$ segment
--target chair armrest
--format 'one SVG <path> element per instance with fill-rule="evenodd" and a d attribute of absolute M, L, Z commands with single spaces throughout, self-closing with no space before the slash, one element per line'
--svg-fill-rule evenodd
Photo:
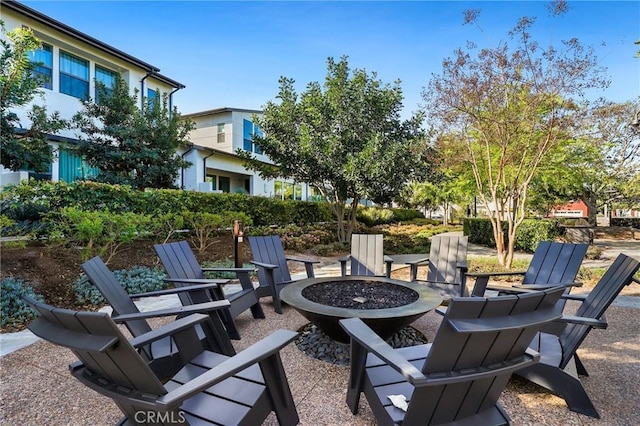
<path fill-rule="evenodd" d="M 305 263 L 315 264 L 321 262 L 318 260 L 314 260 L 298 258 L 287 256 L 284 258 L 289 261 L 293 261 Z"/>
<path fill-rule="evenodd" d="M 306 273 L 308 278 L 314 278 L 315 274 L 313 265 L 321 262 L 317 260 L 312 260 L 297 258 L 287 256 L 284 258 L 288 261 L 292 261 L 304 263 Z"/>
<path fill-rule="evenodd" d="M 493 272 L 489 273 L 475 272 L 465 274 L 469 277 L 478 278 L 483 277 L 488 278 L 494 276 L 500 276 L 521 275 L 525 275 L 526 271 L 510 271 L 506 272 Z"/>
<path fill-rule="evenodd" d="M 209 284 L 193 285 L 182 287 L 173 288 L 162 290 L 149 292 L 139 293 L 128 295 L 132 299 L 138 299 L 148 297 L 152 297 L 156 296 L 173 294 L 200 290 L 213 289 L 218 288 L 218 283 L 207 283 Z M 175 280 L 171 282 L 189 282 L 182 280 Z M 227 282 L 224 279 L 223 282 Z"/>
<path fill-rule="evenodd" d="M 461 270 L 462 274 L 465 276 L 467 276 L 466 271 L 468 271 L 468 264 L 466 260 L 465 261 L 457 262 L 456 264 L 456 268 Z"/>
<path fill-rule="evenodd" d="M 573 282 L 569 283 L 565 283 L 543 284 L 515 284 L 510 287 L 517 289 L 543 290 L 549 288 L 560 286 L 569 287 L 580 287 L 584 284 L 581 282 Z"/>
<path fill-rule="evenodd" d="M 429 262 L 429 258 L 427 257 L 413 261 L 407 261 L 406 264 L 409 265 L 421 265 Z"/>
<path fill-rule="evenodd" d="M 191 305 L 183 306 L 152 311 L 124 314 L 112 316 L 112 321 L 120 323 L 132 320 L 141 319 L 180 315 L 181 316 L 196 313 L 204 313 L 230 307 L 230 302 L 227 300 L 219 300 L 221 301 L 216 301 Z"/>
<path fill-rule="evenodd" d="M 274 269 L 280 267 L 277 265 L 259 262 L 257 261 L 252 261 L 249 263 L 251 263 L 261 268 L 270 269 Z"/>
<path fill-rule="evenodd" d="M 400 373 L 415 386 L 423 383 L 427 380 L 423 373 L 407 360 L 399 354 L 373 331 L 359 318 L 341 319 L 339 322 L 341 326 L 350 337 L 352 346 L 355 342 L 364 348 L 368 351 L 384 361 L 390 366 Z"/>
<path fill-rule="evenodd" d="M 246 268 L 224 267 L 212 267 L 210 268 L 202 268 L 200 269 L 204 272 L 227 272 L 244 273 L 248 273 L 255 272 L 256 268 Z"/>
<path fill-rule="evenodd" d="M 179 407 L 183 401 L 195 395 L 205 389 L 229 377 L 246 368 L 271 357 L 275 356 L 279 351 L 290 343 L 298 336 L 297 332 L 282 329 L 276 331 L 270 335 L 230 358 L 208 371 L 200 375 L 179 387 L 160 397 L 157 402 L 163 410 L 169 410 Z"/>
<path fill-rule="evenodd" d="M 563 294 L 562 297 L 562 299 L 578 301 L 583 301 L 587 298 L 588 294 Z"/>
<path fill-rule="evenodd" d="M 202 314 L 192 314 L 186 317 L 178 319 L 170 323 L 134 338 L 129 341 L 132 346 L 137 348 L 158 340 L 168 336 L 171 336 L 179 332 L 193 327 L 197 324 L 201 323 L 209 319 L 209 316 Z"/>
<path fill-rule="evenodd" d="M 558 321 L 560 322 L 574 324 L 592 326 L 590 327 L 601 329 L 605 329 L 609 326 L 606 320 L 599 319 L 575 316 L 572 315 L 566 316 L 563 315 Z"/>

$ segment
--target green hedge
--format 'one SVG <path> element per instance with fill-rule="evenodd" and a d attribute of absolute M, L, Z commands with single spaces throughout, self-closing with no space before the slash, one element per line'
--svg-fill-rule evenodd
<path fill-rule="evenodd" d="M 1 195 L 2 212 L 15 221 L 32 220 L 51 211 L 58 211 L 67 207 L 87 207 L 119 213 L 128 212 L 147 215 L 162 213 L 179 213 L 183 211 L 223 214 L 230 211 L 242 212 L 251 218 L 254 225 L 282 225 L 294 223 L 311 223 L 324 222 L 333 220 L 333 215 L 329 204 L 303 201 L 283 200 L 232 193 L 207 193 L 170 189 L 138 191 L 128 186 L 103 184 L 92 182 L 75 181 L 71 183 L 32 181 L 5 189 Z M 24 206 L 29 206 L 26 212 Z"/>
<path fill-rule="evenodd" d="M 640 217 L 631 217 L 627 218 L 611 218 L 611 223 L 610 221 L 611 226 L 628 227 L 634 228 L 636 229 L 640 229 Z"/>
<path fill-rule="evenodd" d="M 539 219 L 525 219 L 517 230 L 516 234 L 515 249 L 534 252 L 540 241 L 553 241 L 561 234 L 555 220 Z M 496 247 L 491 220 L 484 218 L 465 218 L 463 222 L 463 234 L 469 237 L 469 242 L 492 247 Z M 505 221 L 501 223 L 505 234 L 505 239 L 509 224 Z"/>
<path fill-rule="evenodd" d="M 356 220 L 370 227 L 378 225 L 401 222 L 405 222 L 420 218 L 424 218 L 424 215 L 419 211 L 411 209 L 391 208 L 369 207 L 359 206 L 356 216 Z"/>

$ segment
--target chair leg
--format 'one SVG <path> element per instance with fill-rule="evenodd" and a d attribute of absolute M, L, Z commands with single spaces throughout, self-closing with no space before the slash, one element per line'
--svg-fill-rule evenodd
<path fill-rule="evenodd" d="M 264 319 L 265 315 L 262 307 L 260 303 L 258 302 L 253 305 L 250 308 L 253 318 L 258 319 Z"/>
<path fill-rule="evenodd" d="M 363 388 L 364 378 L 366 371 L 366 362 L 367 352 L 362 346 L 351 340 L 350 369 L 350 374 L 346 400 L 347 405 L 353 414 L 357 414 L 360 399 Z"/>
<path fill-rule="evenodd" d="M 579 358 L 578 353 L 574 354 L 574 360 L 576 365 L 576 369 L 578 374 L 584 376 L 589 376 L 589 375 L 584 365 L 580 359 Z"/>
<path fill-rule="evenodd" d="M 600 418 L 598 413 L 579 379 L 563 370 L 558 368 L 543 364 L 538 364 L 513 373 L 554 392 L 564 399 L 567 405 L 570 410 L 576 412 L 595 418 Z"/>
<path fill-rule="evenodd" d="M 279 425 L 288 426 L 298 425 L 299 418 L 295 404 L 293 400 L 288 382 L 279 353 L 275 354 L 266 358 L 259 363 L 265 382 L 270 393 L 272 403 Z"/>

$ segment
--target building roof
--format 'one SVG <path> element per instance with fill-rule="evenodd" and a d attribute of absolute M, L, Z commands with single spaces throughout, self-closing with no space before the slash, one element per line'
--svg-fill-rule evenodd
<path fill-rule="evenodd" d="M 249 109 L 226 107 L 217 108 L 198 112 L 183 114 L 182 115 L 183 118 L 190 118 L 206 116 L 216 114 L 228 112 L 237 112 L 257 114 L 260 114 L 264 111 L 260 110 Z"/>
<path fill-rule="evenodd" d="M 92 46 L 104 52 L 119 58 L 133 65 L 145 70 L 154 78 L 173 87 L 181 89 L 187 86 L 161 74 L 160 69 L 120 50 L 52 18 L 22 4 L 15 1 L 2 0 L 1 3 L 2 8 L 7 8 L 77 40 Z"/>

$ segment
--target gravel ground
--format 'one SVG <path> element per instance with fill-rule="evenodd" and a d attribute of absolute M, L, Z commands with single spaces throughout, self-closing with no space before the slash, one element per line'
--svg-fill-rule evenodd
<path fill-rule="evenodd" d="M 640 379 L 640 318 L 638 309 L 613 306 L 606 312 L 610 327 L 606 330 L 593 330 L 583 344 L 579 354 L 591 375 L 581 380 L 603 418 L 597 420 L 569 411 L 564 401 L 543 389 L 519 379 L 512 379 L 500 400 L 516 425 L 636 425 L 640 416 L 640 394 L 638 390 Z M 119 411 L 112 402 L 80 384 L 68 373 L 68 364 L 76 360 L 71 352 L 43 341 L 0 358 L 0 366 L 2 373 L 0 412 L 0 425 L 95 425 L 114 424 L 120 417 Z M 282 356 L 302 425 L 371 425 L 375 424 L 366 400 L 362 397 L 360 411 L 355 417 L 347 408 L 345 400 L 349 367 L 330 364 L 308 357 L 291 344 L 283 350 Z M 238 317 L 238 324 L 243 340 L 233 342 L 238 351 L 279 328 L 297 330 L 308 322 L 292 308 L 285 305 L 283 315 L 275 314 L 269 299 L 263 299 L 267 319 L 255 320 L 248 311 Z M 428 313 L 412 325 L 430 339 L 433 335 L 442 317 L 434 313 Z M 278 423 L 272 414 L 266 424 L 274 425 Z"/>

